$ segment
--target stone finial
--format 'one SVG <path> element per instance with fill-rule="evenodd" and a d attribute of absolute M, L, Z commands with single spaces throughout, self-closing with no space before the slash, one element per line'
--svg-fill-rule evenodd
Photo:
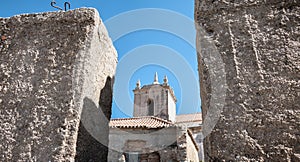
<path fill-rule="evenodd" d="M 168 85 L 168 79 L 166 75 L 165 74 L 163 81 L 164 81 L 163 85 Z"/>
<path fill-rule="evenodd" d="M 136 83 L 136 89 L 140 89 L 140 88 L 141 83 L 139 79 Z"/>
<path fill-rule="evenodd" d="M 154 80 L 153 84 L 159 84 L 158 79 L 158 75 L 156 71 L 154 78 Z"/>

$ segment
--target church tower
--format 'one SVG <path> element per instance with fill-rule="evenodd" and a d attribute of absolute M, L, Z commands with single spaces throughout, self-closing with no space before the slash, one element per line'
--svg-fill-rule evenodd
<path fill-rule="evenodd" d="M 134 94 L 134 112 L 133 116 L 135 117 L 146 116 L 154 116 L 159 117 L 163 119 L 169 120 L 173 122 L 175 121 L 176 113 L 176 97 L 175 97 L 173 89 L 168 85 L 168 79 L 166 75 L 164 78 L 164 83 L 160 84 L 158 81 L 158 76 L 156 72 L 155 74 L 153 83 L 149 85 L 145 85 L 141 88 L 141 84 L 139 79 L 136 84 L 136 88 L 133 90 Z"/>

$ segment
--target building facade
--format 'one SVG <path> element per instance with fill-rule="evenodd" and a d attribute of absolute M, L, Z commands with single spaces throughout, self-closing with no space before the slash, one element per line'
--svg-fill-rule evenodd
<path fill-rule="evenodd" d="M 176 115 L 176 98 L 172 88 L 169 86 L 167 77 L 165 75 L 163 84 L 158 83 L 158 77 L 156 72 L 153 84 L 141 86 L 140 81 L 138 81 L 134 90 L 134 109 L 132 118 L 112 119 L 109 124 L 110 128 L 108 161 L 111 162 L 121 161 L 126 162 L 175 162 L 180 161 L 197 162 L 199 161 L 199 157 L 202 158 L 202 146 L 201 129 L 201 114 L 192 114 Z"/>

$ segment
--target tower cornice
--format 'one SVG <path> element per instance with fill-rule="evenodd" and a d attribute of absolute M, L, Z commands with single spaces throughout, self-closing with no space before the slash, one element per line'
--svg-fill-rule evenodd
<path fill-rule="evenodd" d="M 138 92 L 136 91 L 142 92 L 146 91 L 152 87 L 155 86 L 160 86 L 166 89 L 168 89 L 174 101 L 177 102 L 177 99 L 173 90 L 171 86 L 162 84 L 150 84 L 142 86 L 140 89 L 137 89 L 137 88 L 132 91 L 134 92 Z"/>

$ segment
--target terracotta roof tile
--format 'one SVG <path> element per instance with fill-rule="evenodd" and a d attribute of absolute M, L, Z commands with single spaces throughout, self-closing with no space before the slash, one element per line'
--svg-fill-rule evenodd
<path fill-rule="evenodd" d="M 202 115 L 201 113 L 197 113 L 195 114 L 185 114 L 177 115 L 176 118 L 176 123 L 192 122 L 202 122 Z"/>
<path fill-rule="evenodd" d="M 173 124 L 169 121 L 157 117 L 149 116 L 145 116 L 143 117 L 126 118 L 116 119 L 112 119 L 109 124 L 109 127 L 114 128 L 160 128 L 173 126 Z"/>

